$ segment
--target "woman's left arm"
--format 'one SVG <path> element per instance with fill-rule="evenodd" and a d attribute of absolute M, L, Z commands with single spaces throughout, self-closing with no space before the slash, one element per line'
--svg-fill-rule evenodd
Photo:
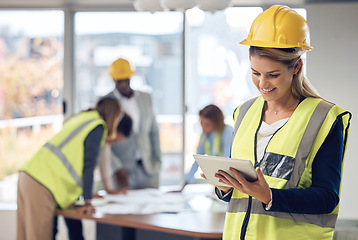
<path fill-rule="evenodd" d="M 91 203 L 92 196 L 93 178 L 93 173 L 97 163 L 97 158 L 99 153 L 100 143 L 103 133 L 104 129 L 102 125 L 99 125 L 90 132 L 86 138 L 84 142 L 84 155 L 83 178 L 83 195 L 85 202 L 84 206 L 77 208 L 77 212 L 81 214 L 90 215 L 94 214 L 96 210 Z"/>
<path fill-rule="evenodd" d="M 312 186 L 305 189 L 272 189 L 272 205 L 269 211 L 276 211 L 305 214 L 324 214 L 332 212 L 339 202 L 339 195 L 341 180 L 342 163 L 344 152 L 344 139 L 342 119 L 338 118 L 317 154 L 313 162 L 312 169 Z"/>
<path fill-rule="evenodd" d="M 83 179 L 83 196 L 85 200 L 92 199 L 93 174 L 94 170 L 96 166 L 100 148 L 100 144 L 102 137 L 104 129 L 102 125 L 100 125 L 91 131 L 85 140 L 84 145 L 84 156 Z"/>
<path fill-rule="evenodd" d="M 235 174 L 236 179 L 225 172 L 220 170 L 216 175 L 223 182 L 233 187 L 246 194 L 253 196 L 265 204 L 271 201 L 271 205 L 268 211 L 274 211 L 304 214 L 323 214 L 332 212 L 339 202 L 339 194 L 341 179 L 341 172 L 344 149 L 344 139 L 342 119 L 338 118 L 318 152 L 313 162 L 312 169 L 312 186 L 305 189 L 276 189 L 272 188 L 270 193 L 268 185 L 264 178 L 262 173 L 259 168 L 256 169 L 258 180 L 251 183 L 246 181 L 244 177 L 235 170 L 230 170 Z"/>

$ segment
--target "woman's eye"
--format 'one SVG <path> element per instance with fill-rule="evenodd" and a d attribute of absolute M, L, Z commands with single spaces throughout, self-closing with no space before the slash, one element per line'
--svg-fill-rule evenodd
<path fill-rule="evenodd" d="M 253 75 L 259 76 L 261 74 L 257 72 L 252 72 Z"/>
<path fill-rule="evenodd" d="M 270 77 L 275 78 L 279 77 L 281 75 L 277 74 L 270 74 Z"/>

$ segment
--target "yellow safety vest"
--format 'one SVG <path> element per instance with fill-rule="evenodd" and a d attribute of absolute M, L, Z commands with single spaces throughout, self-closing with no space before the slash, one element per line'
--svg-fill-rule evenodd
<path fill-rule="evenodd" d="M 215 132 L 212 144 L 207 140 L 205 140 L 205 134 L 202 134 L 200 137 L 200 141 L 204 146 L 206 156 L 207 155 L 221 156 L 223 155 L 221 143 L 221 134 Z"/>
<path fill-rule="evenodd" d="M 101 124 L 104 128 L 104 132 L 101 141 L 100 147 L 102 147 L 107 133 L 107 128 L 106 124 L 97 111 L 86 111 L 75 116 L 64 123 L 63 129 L 35 153 L 31 159 L 24 164 L 20 171 L 24 171 L 48 189 L 52 194 L 59 207 L 63 209 L 68 207 L 80 197 L 83 191 L 82 186 L 82 180 L 84 160 L 84 142 L 89 133 L 95 128 Z"/>
<path fill-rule="evenodd" d="M 305 98 L 298 106 L 286 124 L 277 131 L 270 140 L 266 148 L 260 167 L 264 173 L 265 178 L 271 188 L 281 189 L 298 188 L 302 189 L 310 187 L 312 183 L 312 165 L 316 155 L 338 117 L 342 117 L 344 132 L 344 147 L 345 149 L 348 135 L 348 131 L 351 114 L 338 106 L 318 98 Z M 224 229 L 223 239 L 272 240 L 285 240 L 306 239 L 318 240 L 332 239 L 339 206 L 331 214 L 298 214 L 282 212 L 275 212 L 265 211 L 261 202 L 234 189 L 227 211 Z M 235 112 L 235 122 L 234 137 L 231 154 L 233 158 L 247 159 L 257 166 L 256 147 L 258 130 L 262 122 L 265 102 L 261 96 L 250 100 L 239 107 Z M 279 171 L 272 167 L 272 161 L 281 166 Z"/>

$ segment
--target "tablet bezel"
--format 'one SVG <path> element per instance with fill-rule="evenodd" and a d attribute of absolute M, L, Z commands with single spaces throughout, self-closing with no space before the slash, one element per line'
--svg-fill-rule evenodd
<path fill-rule="evenodd" d="M 226 171 L 229 174 L 234 177 L 233 173 L 229 170 L 231 166 L 232 167 L 238 170 L 248 181 L 252 182 L 257 180 L 257 175 L 255 170 L 251 161 L 247 160 L 240 159 L 215 156 L 197 154 L 193 154 L 194 158 L 205 175 L 210 184 L 217 186 L 229 186 L 225 184 L 220 182 L 219 183 L 219 179 L 215 177 L 215 172 L 216 173 L 220 170 Z"/>

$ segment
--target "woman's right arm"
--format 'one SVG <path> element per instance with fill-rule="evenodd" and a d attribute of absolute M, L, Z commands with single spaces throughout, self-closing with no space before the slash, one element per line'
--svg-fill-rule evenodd
<path fill-rule="evenodd" d="M 229 202 L 232 196 L 233 191 L 232 187 L 229 191 L 225 192 L 221 191 L 218 187 L 215 187 L 215 193 L 219 199 L 225 201 L 225 202 Z"/>

